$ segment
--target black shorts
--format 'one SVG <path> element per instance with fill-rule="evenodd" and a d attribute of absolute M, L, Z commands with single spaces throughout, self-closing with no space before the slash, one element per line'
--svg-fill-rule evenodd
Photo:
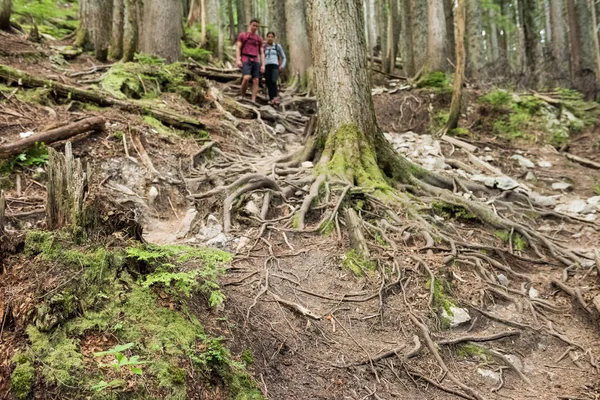
<path fill-rule="evenodd" d="M 261 66 L 260 62 L 250 61 L 248 62 L 244 62 L 242 68 L 242 72 L 243 76 L 251 75 L 253 77 L 251 78 L 259 79 L 260 77 L 260 72 Z"/>

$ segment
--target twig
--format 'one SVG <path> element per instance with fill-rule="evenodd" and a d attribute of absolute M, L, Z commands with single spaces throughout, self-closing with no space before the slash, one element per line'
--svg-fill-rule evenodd
<path fill-rule="evenodd" d="M 294 311 L 299 313 L 304 316 L 309 317 L 316 320 L 320 320 L 322 317 L 314 312 L 303 306 L 297 303 L 292 302 L 284 299 L 270 291 L 268 292 L 274 299 L 274 300 L 281 304 L 286 306 Z"/>
<path fill-rule="evenodd" d="M 458 391 L 445 387 L 438 383 L 436 381 L 416 372 L 405 368 L 408 375 L 414 380 L 412 377 L 414 376 L 425 381 L 439 389 L 444 392 L 458 396 L 465 399 L 472 400 L 475 398 Z"/>
<path fill-rule="evenodd" d="M 468 336 L 451 339 L 437 342 L 438 345 L 454 345 L 465 342 L 482 342 L 493 341 L 508 337 L 517 336 L 521 335 L 519 331 L 507 331 L 487 336 L 480 337 L 472 336 Z"/>

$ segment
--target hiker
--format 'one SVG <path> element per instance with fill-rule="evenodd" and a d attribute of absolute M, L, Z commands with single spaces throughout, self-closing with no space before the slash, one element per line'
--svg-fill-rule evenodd
<path fill-rule="evenodd" d="M 264 49 L 265 59 L 265 77 L 268 90 L 269 99 L 272 104 L 279 104 L 278 87 L 278 81 L 280 72 L 282 72 L 285 67 L 287 60 L 285 53 L 281 45 L 275 42 L 276 36 L 274 32 L 268 32 Z"/>
<path fill-rule="evenodd" d="M 252 101 L 255 102 L 258 92 L 260 75 L 265 72 L 264 46 L 263 39 L 257 33 L 259 26 L 259 19 L 251 19 L 248 31 L 241 33 L 238 37 L 236 49 L 236 54 L 237 66 L 242 69 L 243 78 L 241 86 L 241 96 L 245 97 L 250 79 L 252 79 Z"/>

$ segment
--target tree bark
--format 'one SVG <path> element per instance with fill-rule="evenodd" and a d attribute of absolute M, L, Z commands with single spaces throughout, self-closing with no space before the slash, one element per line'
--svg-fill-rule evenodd
<path fill-rule="evenodd" d="M 192 26 L 196 24 L 201 18 L 201 6 L 200 1 L 202 0 L 191 0 L 190 3 L 189 11 L 187 15 L 187 21 L 186 21 L 188 26 Z"/>
<path fill-rule="evenodd" d="M 453 63 L 455 62 L 455 50 L 456 46 L 455 39 L 454 7 L 454 0 L 444 0 L 444 5 L 446 25 L 446 52 L 445 56 Z"/>
<path fill-rule="evenodd" d="M 113 17 L 113 0 L 93 0 L 87 1 L 88 13 L 88 22 L 96 59 L 102 62 L 106 61 L 108 56 L 108 50 L 111 39 L 111 33 Z"/>
<path fill-rule="evenodd" d="M 566 35 L 567 28 L 562 0 L 549 0 L 550 12 L 550 17 L 552 28 L 550 38 L 551 53 L 553 59 L 554 75 L 559 85 L 566 85 L 569 80 L 569 48 Z"/>
<path fill-rule="evenodd" d="M 76 122 L 48 131 L 36 134 L 20 140 L 0 146 L 0 159 L 5 159 L 19 154 L 38 143 L 50 144 L 59 141 L 64 140 L 76 135 L 92 131 L 99 131 L 103 130 L 105 122 L 103 118 L 99 117 L 92 117 Z"/>
<path fill-rule="evenodd" d="M 571 50 L 571 60 L 572 64 L 571 69 L 571 77 L 573 82 L 577 82 L 577 77 L 580 75 L 582 68 L 581 47 L 580 40 L 580 33 L 579 35 L 580 28 L 577 21 L 577 15 L 575 5 L 575 0 L 567 0 L 569 31 L 569 38 Z"/>
<path fill-rule="evenodd" d="M 163 58 L 170 63 L 177 61 L 181 55 L 181 47 L 180 42 L 182 35 L 182 26 L 181 22 L 182 14 L 182 4 L 180 0 L 149 0 L 144 3 L 144 14 L 143 18 L 144 24 L 141 41 L 141 52 L 149 55 Z"/>
<path fill-rule="evenodd" d="M 401 52 L 403 61 L 403 65 L 406 75 L 411 76 L 415 76 L 416 72 L 415 59 L 413 48 L 412 19 L 411 0 L 401 0 L 401 13 L 402 17 L 401 30 Z"/>
<path fill-rule="evenodd" d="M 138 16 L 140 11 L 138 0 L 125 0 L 124 24 L 123 45 L 123 54 L 122 61 L 127 62 L 132 61 L 136 52 L 138 51 L 139 43 L 139 29 Z"/>
<path fill-rule="evenodd" d="M 480 0 L 467 0 L 466 5 L 466 18 L 469 22 L 466 28 L 466 32 L 468 45 L 467 56 L 467 62 L 466 73 L 469 78 L 474 81 L 480 81 L 484 78 L 485 54 L 484 43 L 482 34 L 483 28 L 483 20 Z"/>
<path fill-rule="evenodd" d="M 523 76 L 526 71 L 526 53 L 525 49 L 526 45 L 523 25 L 524 21 L 523 4 L 523 0 L 513 0 L 513 7 L 515 15 L 516 35 L 516 62 L 517 66 L 516 71 L 519 76 Z"/>
<path fill-rule="evenodd" d="M 540 76 L 541 66 L 543 65 L 540 33 L 541 29 L 538 18 L 540 11 L 538 0 L 521 0 L 524 18 L 523 25 L 525 40 L 526 68 L 527 66 L 526 77 L 526 86 L 531 87 L 537 87 L 540 82 Z"/>
<path fill-rule="evenodd" d="M 497 62 L 499 58 L 499 49 L 498 30 L 497 21 L 496 23 L 497 17 L 497 12 L 496 8 L 492 7 L 489 9 L 490 27 L 490 43 L 489 41 L 491 57 L 490 61 L 495 67 Z"/>
<path fill-rule="evenodd" d="M 236 31 L 235 18 L 233 4 L 233 0 L 226 0 L 227 2 L 227 13 L 228 21 L 229 35 L 229 39 L 231 43 L 234 43 L 236 39 Z"/>
<path fill-rule="evenodd" d="M 595 5 L 594 0 L 589 0 L 589 7 L 591 11 L 592 23 L 592 29 L 596 66 L 596 83 L 600 83 L 600 45 L 598 37 L 597 11 Z"/>
<path fill-rule="evenodd" d="M 398 7 L 398 0 L 388 0 L 387 44 L 387 71 L 385 72 L 393 73 L 395 68 L 397 54 L 398 40 L 400 32 L 400 25 Z"/>
<path fill-rule="evenodd" d="M 386 15 L 386 0 L 377 0 L 376 5 L 377 37 L 379 48 L 379 56 L 383 59 L 382 67 L 386 72 L 390 72 L 388 67 L 389 63 L 387 52 L 388 30 L 388 19 Z"/>
<path fill-rule="evenodd" d="M 11 0 L 0 0 L 0 30 L 4 30 L 7 31 L 11 29 L 10 25 L 11 7 Z"/>
<path fill-rule="evenodd" d="M 464 74 L 465 76 L 465 41 L 466 17 L 465 0 L 458 0 L 458 4 L 455 13 L 455 32 L 456 54 L 456 68 L 453 89 L 452 99 L 449 116 L 445 130 L 449 131 L 457 128 L 460 115 L 462 101 Z"/>
<path fill-rule="evenodd" d="M 117 60 L 121 59 L 123 55 L 124 26 L 125 20 L 125 0 L 113 0 L 113 5 L 112 38 L 110 48 L 110 58 Z"/>
<path fill-rule="evenodd" d="M 286 16 L 285 1 L 279 0 L 268 0 L 268 7 L 270 15 L 270 30 L 274 31 L 276 35 L 277 41 L 284 49 L 287 53 L 288 46 L 287 44 L 286 25 Z"/>
<path fill-rule="evenodd" d="M 299 78 L 300 88 L 305 89 L 308 85 L 308 73 L 311 63 L 310 51 L 306 21 L 305 6 L 305 0 L 285 0 L 286 25 L 288 38 L 294 38 L 288 42 L 289 50 L 289 58 L 288 63 L 291 76 Z"/>
<path fill-rule="evenodd" d="M 201 27 L 201 39 L 200 43 L 201 47 L 205 46 L 207 42 L 207 15 L 206 0 L 199 0 L 200 2 Z"/>
<path fill-rule="evenodd" d="M 410 0 L 411 6 L 411 25 L 413 44 L 413 50 L 415 66 L 417 72 L 422 69 L 427 61 L 428 51 L 427 53 L 428 45 L 428 24 L 424 22 L 428 20 L 428 11 L 427 2 L 423 0 Z"/>
<path fill-rule="evenodd" d="M 250 20 L 246 20 L 246 13 L 244 7 L 244 0 L 236 0 L 236 11 L 237 17 L 238 35 L 243 32 L 246 31 L 246 26 L 248 25 L 249 21 Z"/>
<path fill-rule="evenodd" d="M 446 67 L 446 54 L 445 50 L 446 34 L 446 24 L 443 0 L 427 0 L 428 8 L 428 48 L 427 65 L 426 69 L 428 72 L 441 71 L 445 71 Z"/>
<path fill-rule="evenodd" d="M 76 36 L 75 41 L 75 45 L 81 48 L 86 51 L 93 50 L 93 46 L 90 31 L 89 32 L 90 26 L 89 4 L 90 0 L 80 0 L 79 7 L 79 25 Z"/>

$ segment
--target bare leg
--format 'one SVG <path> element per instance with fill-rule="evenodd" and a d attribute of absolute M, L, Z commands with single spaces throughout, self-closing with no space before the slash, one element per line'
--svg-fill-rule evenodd
<path fill-rule="evenodd" d="M 252 101 L 256 102 L 259 86 L 259 80 L 258 78 L 254 78 L 253 80 L 252 93 Z"/>
<path fill-rule="evenodd" d="M 249 83 L 251 76 L 249 75 L 244 75 L 243 78 L 240 91 L 240 94 L 243 98 L 246 94 L 246 93 Z M 253 93 L 254 93 L 254 89 L 253 88 Z M 254 94 L 252 95 L 255 96 Z"/>

